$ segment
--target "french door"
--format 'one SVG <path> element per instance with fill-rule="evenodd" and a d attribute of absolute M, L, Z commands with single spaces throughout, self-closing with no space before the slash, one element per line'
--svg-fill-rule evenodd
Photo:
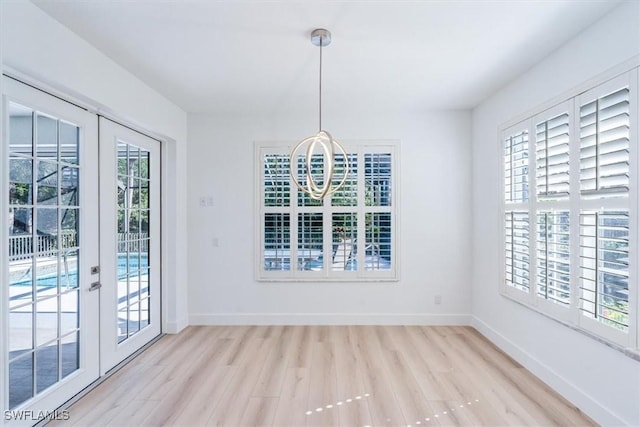
<path fill-rule="evenodd" d="M 53 410 L 99 377 L 99 292 L 95 291 L 99 278 L 95 268 L 98 264 L 98 177 L 96 173 L 98 161 L 97 117 L 84 110 L 8 78 L 4 78 L 3 103 L 4 119 L 3 158 L 8 169 L 1 183 L 8 179 L 8 192 L 3 191 L 3 206 L 8 206 L 8 252 L 3 269 L 2 293 L 4 306 L 3 332 L 5 355 L 3 370 L 4 421 L 33 425 L 41 411 Z"/>
<path fill-rule="evenodd" d="M 3 414 L 0 424 L 33 425 L 160 334 L 160 142 L 10 78 L 3 78 L 3 101 L 4 121 L 0 186 L 3 190 L 3 211 L 8 207 L 8 231 L 0 231 L 9 246 L 2 249 L 0 322 L 2 357 L 0 403 Z"/>
<path fill-rule="evenodd" d="M 101 292 L 101 372 L 105 373 L 133 353 L 160 333 L 160 190 L 160 142 L 102 117 L 99 124 L 100 132 L 100 202 L 101 206 L 100 227 L 100 258 L 102 287 Z"/>

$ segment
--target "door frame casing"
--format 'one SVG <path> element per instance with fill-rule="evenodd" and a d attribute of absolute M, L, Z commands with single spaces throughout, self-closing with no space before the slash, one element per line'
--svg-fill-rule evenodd
<path fill-rule="evenodd" d="M 100 207 L 100 258 L 102 286 L 101 291 L 100 334 L 101 359 L 100 368 L 102 376 L 162 333 L 162 310 L 161 297 L 162 293 L 161 212 L 160 198 L 162 181 L 161 160 L 161 142 L 155 139 L 107 118 L 99 116 Z M 151 276 L 155 289 L 150 293 L 149 326 L 121 343 L 117 343 L 117 314 L 110 305 L 107 300 L 117 300 L 117 250 L 112 250 L 118 243 L 109 232 L 113 229 L 117 234 L 117 194 L 113 190 L 117 181 L 117 147 L 119 139 L 128 144 L 147 149 L 155 160 L 150 162 L 149 178 L 156 177 L 150 181 L 155 187 L 149 190 L 149 209 L 152 214 L 149 226 L 150 243 L 149 250 Z M 150 261 L 152 255 L 156 261 Z"/>
<path fill-rule="evenodd" d="M 161 332 L 177 333 L 186 326 L 187 317 L 178 315 L 186 306 L 186 301 L 182 304 L 169 304 L 167 296 L 170 290 L 175 297 L 177 291 L 175 285 L 178 274 L 183 275 L 187 273 L 167 262 L 172 254 L 176 255 L 177 251 L 172 244 L 175 240 L 175 220 L 177 211 L 175 205 L 179 199 L 175 181 L 179 172 L 178 162 L 176 161 L 178 141 L 166 135 L 151 130 L 141 123 L 121 115 L 101 103 L 45 79 L 35 77 L 0 61 L 0 130 L 4 142 L 0 146 L 0 188 L 4 189 L 8 188 L 8 145 L 4 144 L 5 114 L 4 104 L 1 99 L 7 89 L 3 79 L 8 78 L 31 87 L 36 90 L 82 109 L 95 116 L 96 127 L 99 117 L 103 117 L 143 134 L 159 142 L 160 162 L 160 185 L 163 189 L 160 199 L 159 223 L 161 230 L 158 240 L 159 244 L 161 285 L 160 283 L 159 308 Z M 0 339 L 0 369 L 4 378 L 8 378 L 4 369 L 8 369 L 8 339 L 5 333 L 8 327 L 8 311 L 4 303 L 0 303 L 0 329 L 3 333 Z M 0 410 L 7 410 L 3 403 L 8 397 L 5 392 L 5 388 L 0 383 Z M 8 259 L 8 245 L 0 245 L 0 259 Z M 0 267 L 0 280 L 8 284 L 8 269 Z M 8 240 L 8 229 L 0 226 L 0 242 Z M 2 224 L 8 223 L 8 212 L 4 209 L 0 209 L 0 220 Z M 6 301 L 8 297 L 8 287 L 0 286 L 0 298 Z M 93 384 L 98 384 L 106 377 L 101 370 L 99 376 Z M 10 425 L 0 416 L 0 426 Z M 167 320 L 170 313 L 173 320 Z M 168 228 L 170 232 L 164 232 Z"/>
<path fill-rule="evenodd" d="M 76 393 L 99 378 L 99 342 L 96 336 L 98 328 L 92 334 L 89 328 L 92 321 L 97 322 L 99 307 L 99 293 L 87 291 L 91 283 L 99 278 L 89 273 L 89 266 L 98 265 L 98 226 L 91 227 L 89 217 L 97 214 L 98 175 L 92 173 L 88 163 L 98 164 L 98 121 L 95 115 L 82 108 L 22 82 L 9 76 L 2 76 L 2 153 L 2 162 L 0 182 L 4 199 L 8 193 L 9 151 L 8 147 L 9 133 L 8 123 L 4 120 L 9 102 L 14 102 L 70 122 L 82 121 L 79 145 L 79 184 L 81 188 L 79 209 L 82 213 L 79 219 L 79 230 L 80 264 L 78 264 L 80 309 L 79 315 L 80 329 L 79 344 L 83 350 L 80 353 L 78 370 L 67 377 L 59 380 L 56 385 L 38 394 L 36 400 L 25 407 L 21 405 L 18 409 L 32 409 L 33 403 L 48 408 L 57 408 L 74 395 L 68 396 L 60 392 L 60 385 L 65 386 L 77 382 Z M 8 286 L 2 286 L 0 310 L 0 326 L 3 333 L 0 361 L 6 383 L 2 385 L 0 393 L 0 406 L 4 409 L 9 410 L 5 405 L 9 397 L 5 394 L 9 387 L 8 364 L 9 336 L 8 285 L 8 264 L 1 266 L 3 282 Z M 1 255 L 3 260 L 8 260 L 8 245 L 2 243 Z M 0 236 L 3 242 L 7 242 L 9 235 L 7 227 L 3 227 Z M 4 224 L 8 224 L 7 209 L 2 209 L 2 217 Z M 23 423 L 5 421 L 3 413 L 1 424 L 18 425 Z M 85 116 L 80 120 L 73 120 L 72 116 Z M 85 380 L 77 379 L 86 372 Z M 88 199 L 87 195 L 93 195 L 95 200 Z M 97 209 L 92 215 L 90 208 Z M 97 246 L 91 250 L 92 244 Z"/>

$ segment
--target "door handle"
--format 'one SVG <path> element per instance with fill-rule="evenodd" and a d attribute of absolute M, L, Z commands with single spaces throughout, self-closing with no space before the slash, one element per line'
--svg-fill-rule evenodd
<path fill-rule="evenodd" d="M 100 282 L 93 282 L 90 286 L 88 290 L 91 291 L 99 290 L 102 286 Z"/>

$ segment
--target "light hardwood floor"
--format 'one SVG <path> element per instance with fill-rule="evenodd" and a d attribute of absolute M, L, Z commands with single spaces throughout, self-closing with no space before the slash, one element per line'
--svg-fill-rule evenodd
<path fill-rule="evenodd" d="M 240 326 L 216 327 L 194 326 L 176 335 L 167 335 L 69 408 L 71 420 L 52 423 L 48 426 L 150 426 L 165 425 L 188 426 L 396 426 L 483 425 L 491 426 L 591 425 L 595 423 L 470 327 L 372 326 Z"/>

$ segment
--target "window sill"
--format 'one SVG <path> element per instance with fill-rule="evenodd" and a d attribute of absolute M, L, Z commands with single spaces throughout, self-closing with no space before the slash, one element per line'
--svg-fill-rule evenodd
<path fill-rule="evenodd" d="M 329 284 L 334 283 L 343 284 L 348 283 L 361 284 L 374 283 L 378 284 L 383 283 L 394 284 L 399 282 L 399 278 L 389 277 L 372 278 L 370 277 L 365 278 L 359 277 L 341 277 L 337 278 L 315 277 L 311 278 L 291 277 L 277 277 L 269 278 L 261 277 L 256 279 L 256 281 L 262 283 L 276 283 L 289 284 L 293 283 L 310 284 Z"/>

